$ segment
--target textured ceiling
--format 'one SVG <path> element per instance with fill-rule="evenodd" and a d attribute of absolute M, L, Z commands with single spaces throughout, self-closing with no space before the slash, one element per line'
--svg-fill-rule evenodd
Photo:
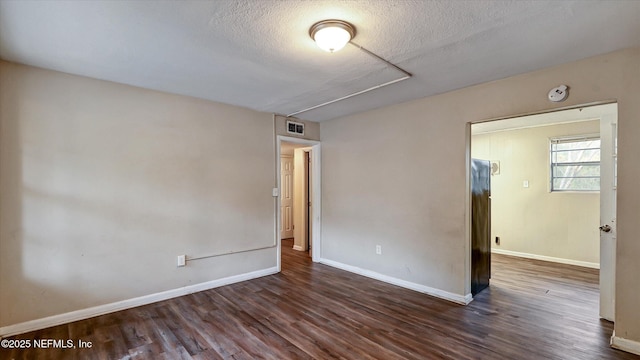
<path fill-rule="evenodd" d="M 360 96 L 301 114 L 299 118 L 320 121 L 473 85 L 633 46 L 640 46 L 640 1 L 415 1 L 407 0 L 297 1 L 267 0 L 165 1 L 17 1 L 1 0 L 0 5 L 0 59 L 152 89 L 202 98 L 268 112 L 287 114 L 397 78 L 399 74 L 351 45 L 333 55 L 318 49 L 308 35 L 309 27 L 321 19 L 335 18 L 349 21 L 357 27 L 356 42 L 414 74 L 413 78 Z"/>

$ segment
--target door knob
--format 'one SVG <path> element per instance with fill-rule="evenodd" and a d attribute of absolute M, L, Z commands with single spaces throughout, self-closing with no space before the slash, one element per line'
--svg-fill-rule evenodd
<path fill-rule="evenodd" d="M 607 233 L 611 231 L 613 229 L 608 225 L 604 225 L 599 227 L 600 230 Z"/>

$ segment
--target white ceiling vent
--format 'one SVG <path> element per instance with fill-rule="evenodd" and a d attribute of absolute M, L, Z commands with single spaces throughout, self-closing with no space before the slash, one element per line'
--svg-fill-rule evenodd
<path fill-rule="evenodd" d="M 304 124 L 299 122 L 287 121 L 286 123 L 287 129 L 287 133 L 302 136 L 304 136 Z"/>

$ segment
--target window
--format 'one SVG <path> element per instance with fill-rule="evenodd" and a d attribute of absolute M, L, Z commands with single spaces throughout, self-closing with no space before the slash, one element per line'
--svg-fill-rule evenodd
<path fill-rule="evenodd" d="M 551 191 L 600 191 L 600 138 L 596 136 L 594 137 L 568 138 L 555 138 L 551 139 L 550 155 L 551 163 Z"/>

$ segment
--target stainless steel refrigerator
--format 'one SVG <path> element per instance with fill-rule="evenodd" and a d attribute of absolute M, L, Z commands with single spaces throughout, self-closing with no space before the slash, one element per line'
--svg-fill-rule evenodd
<path fill-rule="evenodd" d="M 472 159 L 471 167 L 472 171 L 471 176 L 471 220 L 472 224 L 471 228 L 472 236 L 471 273 L 471 290 L 473 297 L 488 286 L 491 274 L 491 202 L 490 179 L 490 172 L 491 166 L 490 161 L 486 160 Z"/>

